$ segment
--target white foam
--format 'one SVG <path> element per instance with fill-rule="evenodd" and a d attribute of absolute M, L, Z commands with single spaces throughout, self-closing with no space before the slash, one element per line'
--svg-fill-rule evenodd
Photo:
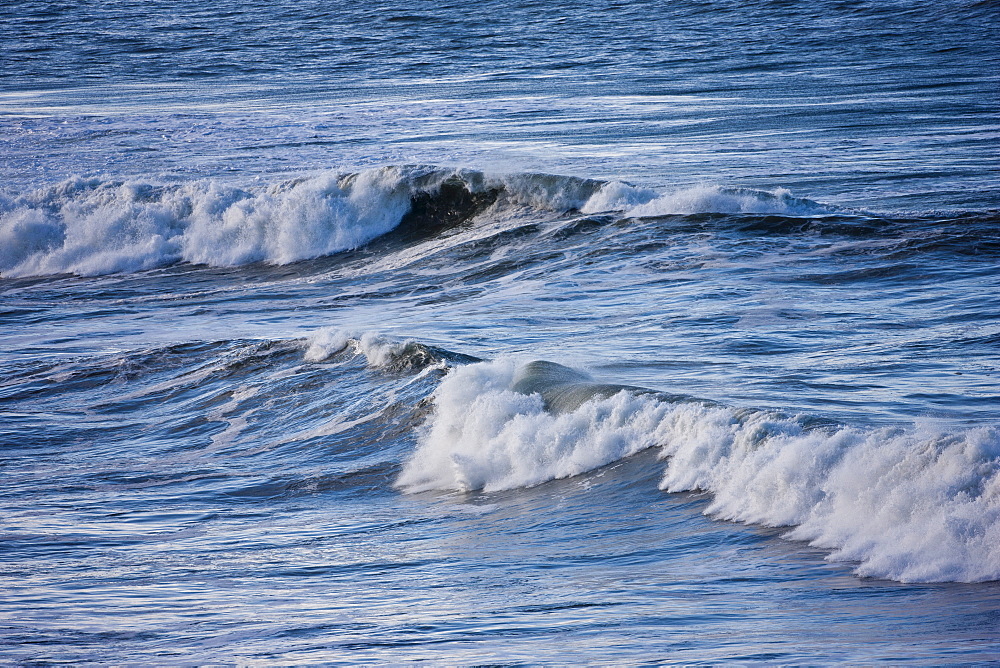
<path fill-rule="evenodd" d="M 403 491 L 448 490 L 499 490 L 538 484 L 583 473 L 650 447 L 658 446 L 667 462 L 661 488 L 673 492 L 702 489 L 714 495 L 706 513 L 721 519 L 791 528 L 787 536 L 831 550 L 831 559 L 855 562 L 857 574 L 906 581 L 980 581 L 1000 579 L 1000 432 L 990 427 L 947 432 L 925 426 L 891 429 L 805 429 L 799 420 L 759 411 L 742 411 L 693 403 L 671 404 L 625 392 L 591 400 L 568 414 L 546 413 L 540 396 L 511 392 L 517 366 L 510 359 L 462 367 L 449 373 L 434 395 L 435 411 L 419 436 L 417 448 L 396 481 Z"/>
<path fill-rule="evenodd" d="M 744 189 L 732 189 L 708 185 L 689 188 L 664 194 L 644 202 L 640 201 L 624 210 L 629 217 L 645 217 L 707 213 L 804 215 L 815 215 L 832 212 L 830 208 L 812 201 L 795 197 L 786 189 L 767 191 Z"/>
<path fill-rule="evenodd" d="M 948 434 L 929 427 L 869 430 L 803 431 L 792 421 L 767 420 L 759 414 L 743 422 L 727 425 L 717 418 L 688 435 L 669 442 L 663 451 L 671 457 L 662 485 L 667 490 L 708 489 L 715 497 L 707 512 L 717 517 L 772 526 L 794 526 L 787 536 L 832 550 L 831 559 L 859 562 L 858 574 L 907 581 L 979 581 L 1000 579 L 1000 433 L 986 427 Z"/>
<path fill-rule="evenodd" d="M 350 181 L 333 172 L 296 182 L 289 187 L 277 187 L 251 197 L 240 197 L 213 189 L 207 196 L 192 198 L 194 206 L 183 241 L 183 259 L 194 263 L 236 265 L 259 261 L 281 264 L 317 257 L 359 246 L 394 229 L 409 209 L 413 188 L 404 169 L 393 168 L 366 171 Z"/>
<path fill-rule="evenodd" d="M 651 217 L 669 215 L 687 215 L 704 213 L 803 215 L 819 215 L 831 213 L 833 208 L 806 199 L 795 197 L 786 189 L 780 188 L 770 191 L 741 188 L 726 188 L 716 185 L 702 185 L 663 193 L 647 188 L 638 187 L 612 180 L 604 184 L 579 205 L 579 210 L 584 213 L 621 212 L 630 217 Z"/>
<path fill-rule="evenodd" d="M 174 197 L 158 198 L 133 184 L 108 184 L 95 180 L 73 179 L 49 190 L 33 193 L 24 198 L 4 200 L 0 206 L 0 269 L 4 277 L 60 273 L 96 274 L 149 268 L 178 258 L 181 250 L 179 240 L 184 228 L 179 218 L 184 205 Z"/>
<path fill-rule="evenodd" d="M 588 402 L 573 412 L 556 415 L 546 412 L 540 395 L 524 395 L 510 390 L 517 366 L 512 360 L 502 360 L 460 367 L 449 374 L 435 393 L 436 413 L 420 437 L 419 447 L 404 468 L 396 484 L 410 493 L 432 489 L 489 491 L 534 485 L 550 480 L 580 474 L 652 446 L 657 442 L 657 426 L 667 409 L 666 405 L 645 401 L 625 392 L 606 399 Z"/>
<path fill-rule="evenodd" d="M 391 369 L 397 367 L 402 359 L 413 353 L 413 347 L 417 344 L 412 340 L 399 340 L 371 331 L 360 333 L 352 330 L 333 327 L 319 329 L 305 340 L 306 351 L 303 358 L 308 362 L 321 362 L 338 353 L 349 349 L 354 355 L 364 355 L 368 365 L 375 368 Z"/>
<path fill-rule="evenodd" d="M 329 172 L 260 189 L 243 190 L 204 180 L 178 186 L 156 186 L 76 178 L 54 187 L 0 200 L 0 273 L 7 277 L 67 273 L 90 275 L 139 270 L 185 261 L 216 266 L 232 266 L 255 262 L 282 264 L 355 248 L 395 228 L 410 207 L 410 197 L 417 188 L 434 189 L 435 181 L 419 168 L 386 167 L 351 175 Z M 437 175 L 437 182 L 449 175 L 444 170 Z"/>
<path fill-rule="evenodd" d="M 344 350 L 354 340 L 355 334 L 348 330 L 332 327 L 319 329 L 306 339 L 306 351 L 303 359 L 309 362 L 322 362 L 331 356 Z"/>
<path fill-rule="evenodd" d="M 609 212 L 617 212 L 626 211 L 654 200 L 661 196 L 656 190 L 635 187 L 618 181 L 607 182 L 580 206 L 580 211 L 585 214 Z"/>

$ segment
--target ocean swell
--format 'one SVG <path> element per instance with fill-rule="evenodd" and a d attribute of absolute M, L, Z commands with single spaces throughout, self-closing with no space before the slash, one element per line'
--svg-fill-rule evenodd
<path fill-rule="evenodd" d="M 431 490 L 492 491 L 524 487 L 585 473 L 648 448 L 656 447 L 667 462 L 660 488 L 669 492 L 706 491 L 714 497 L 706 512 L 715 518 L 791 529 L 785 536 L 830 550 L 830 559 L 856 563 L 857 574 L 904 581 L 984 581 L 1000 579 L 1000 434 L 990 427 L 948 432 L 919 424 L 904 428 L 810 427 L 804 420 L 763 411 L 735 409 L 696 401 L 665 400 L 664 396 L 594 383 L 576 372 L 554 373 L 552 363 L 521 365 L 507 359 L 458 367 L 444 379 L 434 395 L 435 409 L 419 437 L 418 446 L 398 477 L 397 486 L 408 493 Z M 553 411 L 546 405 L 574 388 L 591 388 L 590 397 Z"/>

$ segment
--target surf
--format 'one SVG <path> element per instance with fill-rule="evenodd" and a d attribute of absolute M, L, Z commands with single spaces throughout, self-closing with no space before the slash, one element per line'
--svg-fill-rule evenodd
<path fill-rule="evenodd" d="M 830 559 L 853 563 L 858 575 L 912 582 L 1000 580 L 1000 432 L 990 426 L 948 431 L 920 424 L 865 428 L 759 410 L 733 408 L 689 397 L 673 396 L 643 388 L 594 381 L 588 374 L 546 360 L 524 363 L 503 359 L 462 366 L 451 371 L 433 393 L 434 408 L 395 484 L 407 494 L 435 490 L 492 492 L 528 487 L 587 473 L 653 448 L 665 463 L 659 490 L 666 492 L 709 492 L 713 497 L 705 512 L 718 519 L 787 529 L 784 537 L 828 550 Z"/>
<path fill-rule="evenodd" d="M 49 187 L 0 196 L 0 276 L 8 278 L 65 274 L 84 276 L 136 272 L 183 263 L 223 268 L 255 264 L 284 265 L 353 250 L 391 234 L 397 242 L 412 243 L 481 220 L 502 220 L 515 216 L 537 215 L 541 220 L 556 215 L 612 212 L 627 217 L 702 212 L 758 212 L 813 214 L 828 212 L 830 208 L 786 193 L 705 187 L 667 194 L 618 182 L 534 173 L 494 174 L 474 170 L 412 165 L 378 167 L 358 172 L 322 171 L 262 185 L 240 187 L 210 179 L 168 184 L 75 177 Z"/>

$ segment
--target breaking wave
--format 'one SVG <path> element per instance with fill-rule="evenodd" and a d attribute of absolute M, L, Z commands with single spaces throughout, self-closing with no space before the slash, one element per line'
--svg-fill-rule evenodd
<path fill-rule="evenodd" d="M 595 382 L 578 372 L 543 361 L 524 365 L 508 359 L 461 366 L 445 377 L 434 395 L 435 409 L 420 435 L 418 446 L 398 477 L 397 486 L 408 493 L 431 490 L 492 491 L 524 487 L 581 474 L 652 447 L 667 461 L 660 488 L 668 492 L 703 491 L 714 495 L 706 512 L 719 519 L 790 528 L 786 536 L 831 551 L 830 559 L 855 562 L 857 574 L 906 581 L 984 581 L 1000 579 L 1000 435 L 994 427 L 947 432 L 928 426 L 865 429 L 845 426 L 813 426 L 805 419 L 756 410 L 744 410 Z"/>
<path fill-rule="evenodd" d="M 184 262 L 214 266 L 236 266 L 262 262 L 280 265 L 354 249 L 399 228 L 429 235 L 465 222 L 489 211 L 512 210 L 597 213 L 614 211 L 632 217 L 711 212 L 814 214 L 828 211 L 819 204 L 791 197 L 788 193 L 702 187 L 666 194 L 617 182 L 538 174 L 488 175 L 481 172 L 413 166 L 391 166 L 354 173 L 326 172 L 255 188 L 236 188 L 209 179 L 167 186 L 79 177 L 29 193 L 0 196 L 0 276 L 17 277 L 59 274 L 95 275 L 139 271 Z"/>
<path fill-rule="evenodd" d="M 390 371 L 422 370 L 429 367 L 446 368 L 451 363 L 468 363 L 481 361 L 476 358 L 411 340 L 399 341 L 371 331 L 361 332 L 332 327 L 317 330 L 304 341 L 305 350 L 304 359 L 308 362 L 323 362 L 336 355 L 347 351 L 354 355 L 363 356 L 370 367 Z"/>

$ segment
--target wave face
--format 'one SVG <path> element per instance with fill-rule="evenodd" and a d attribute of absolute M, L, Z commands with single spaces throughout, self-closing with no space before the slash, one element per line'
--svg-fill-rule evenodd
<path fill-rule="evenodd" d="M 76 178 L 58 185 L 0 199 L 0 275 L 18 277 L 71 273 L 83 276 L 139 271 L 183 262 L 223 267 L 262 263 L 282 265 L 357 248 L 402 226 L 412 234 L 429 235 L 466 222 L 491 207 L 493 217 L 503 217 L 505 211 L 524 209 L 536 212 L 618 212 L 633 216 L 710 212 L 814 214 L 826 211 L 820 204 L 792 198 L 788 193 L 702 188 L 666 195 L 620 183 L 537 174 L 487 175 L 482 172 L 401 166 L 345 174 L 329 172 L 251 189 L 235 188 L 208 179 L 175 186 Z"/>

